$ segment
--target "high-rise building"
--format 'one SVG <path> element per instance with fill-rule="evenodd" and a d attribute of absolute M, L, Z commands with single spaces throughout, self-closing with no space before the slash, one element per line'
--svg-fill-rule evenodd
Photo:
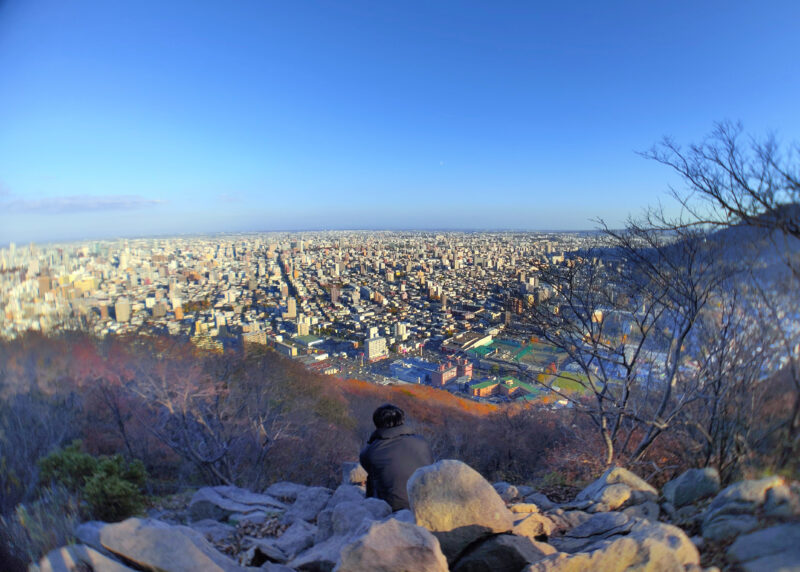
<path fill-rule="evenodd" d="M 129 300 L 126 298 L 118 298 L 115 304 L 115 318 L 117 322 L 127 322 L 130 320 L 131 312 L 131 308 Z"/>
<path fill-rule="evenodd" d="M 286 317 L 291 319 L 295 318 L 297 314 L 296 305 L 296 299 L 293 297 L 289 297 L 287 303 L 287 308 Z"/>
<path fill-rule="evenodd" d="M 375 361 L 387 357 L 388 353 L 385 337 L 371 337 L 365 340 L 365 357 L 370 361 Z"/>

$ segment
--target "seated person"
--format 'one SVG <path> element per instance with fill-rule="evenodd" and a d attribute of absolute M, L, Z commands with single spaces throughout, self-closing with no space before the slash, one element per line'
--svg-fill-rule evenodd
<path fill-rule="evenodd" d="M 393 511 L 409 508 L 409 502 L 406 486 L 408 480 L 415 470 L 434 462 L 432 452 L 426 441 L 404 426 L 404 413 L 402 409 L 390 404 L 385 404 L 375 410 L 372 417 L 376 428 L 360 455 L 360 462 L 368 474 L 367 481 L 367 496 L 380 498 L 390 504 Z"/>

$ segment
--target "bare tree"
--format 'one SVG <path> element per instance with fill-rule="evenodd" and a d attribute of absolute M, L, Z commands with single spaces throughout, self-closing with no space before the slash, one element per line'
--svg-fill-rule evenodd
<path fill-rule="evenodd" d="M 702 142 L 684 148 L 668 137 L 642 155 L 669 167 L 679 175 L 686 187 L 682 189 L 671 188 L 671 193 L 683 208 L 677 217 L 653 217 L 663 229 L 693 226 L 727 227 L 744 225 L 777 232 L 784 237 L 800 238 L 800 145 L 796 144 L 783 151 L 773 134 L 761 140 L 752 137 L 745 137 L 741 123 L 720 122 Z M 790 258 L 790 266 L 796 275 L 800 270 L 796 259 Z"/>
<path fill-rule="evenodd" d="M 706 242 L 702 231 L 690 229 L 667 233 L 631 222 L 622 232 L 605 228 L 604 245 L 565 265 L 543 267 L 540 279 L 554 293 L 547 303 L 533 309 L 542 337 L 566 353 L 569 359 L 567 365 L 580 373 L 560 372 L 549 387 L 591 418 L 604 441 L 606 466 L 618 459 L 630 462 L 639 462 L 661 433 L 670 429 L 676 423 L 683 408 L 697 397 L 697 384 L 685 367 L 690 358 L 690 338 L 697 321 L 723 280 L 725 273 Z M 583 396 L 556 389 L 559 378 L 581 385 Z"/>
<path fill-rule="evenodd" d="M 797 298 L 796 280 L 800 278 L 800 156 L 800 145 L 795 144 L 783 150 L 774 135 L 761 139 L 745 136 L 740 123 L 721 122 L 702 142 L 683 148 L 668 137 L 643 155 L 669 167 L 677 173 L 685 184 L 685 188 L 671 190 L 683 209 L 677 217 L 663 217 L 663 211 L 650 211 L 648 220 L 652 226 L 664 229 L 695 227 L 721 227 L 735 229 L 760 229 L 772 243 L 790 272 L 789 281 L 778 275 L 772 277 L 771 284 L 764 284 L 764 276 L 756 276 L 753 284 L 764 308 L 770 309 L 769 314 L 761 317 L 778 325 L 780 342 L 774 349 L 782 353 L 784 364 L 792 382 L 793 404 L 789 418 L 782 423 L 784 437 L 778 466 L 787 466 L 800 444 L 800 378 L 798 333 L 792 325 L 797 323 L 797 308 L 786 303 Z M 753 264 L 759 265 L 759 258 L 770 255 L 764 248 L 755 252 Z M 751 240 L 753 235 L 739 238 Z"/>

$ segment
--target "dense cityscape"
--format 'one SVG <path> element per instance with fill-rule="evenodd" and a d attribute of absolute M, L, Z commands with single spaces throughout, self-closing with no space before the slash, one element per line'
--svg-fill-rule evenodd
<path fill-rule="evenodd" d="M 6 339 L 31 329 L 47 333 L 78 328 L 99 336 L 133 334 L 187 336 L 199 347 L 220 351 L 227 347 L 268 346 L 318 372 L 385 383 L 422 383 L 497 401 L 535 398 L 543 388 L 529 381 L 563 359 L 555 348 L 536 342 L 528 329 L 513 326 L 524 308 L 548 297 L 548 288 L 537 281 L 538 265 L 564 262 L 565 255 L 583 248 L 587 235 L 578 233 L 307 232 L 158 239 L 137 239 L 20 247 L 13 244 L 0 252 L 3 307 L 0 323 Z"/>

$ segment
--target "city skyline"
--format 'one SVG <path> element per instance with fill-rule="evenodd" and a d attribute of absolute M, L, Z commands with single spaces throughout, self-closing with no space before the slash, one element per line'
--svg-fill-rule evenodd
<path fill-rule="evenodd" d="M 676 180 L 669 170 L 637 155 L 668 135 L 683 145 L 699 141 L 718 120 L 740 120 L 754 137 L 773 132 L 784 145 L 800 140 L 799 79 L 792 71 L 800 43 L 793 31 L 800 7 L 787 1 L 757 7 L 744 2 L 647 6 L 579 4 L 571 7 L 542 7 L 514 1 L 487 6 L 476 3 L 284 5 L 244 2 L 232 9 L 209 3 L 110 5 L 95 1 L 31 3 L 11 0 L 0 5 L 0 67 L 6 80 L 0 86 L 0 244 L 233 232 L 328 230 L 591 230 L 599 217 L 613 226 L 663 199 Z"/>

